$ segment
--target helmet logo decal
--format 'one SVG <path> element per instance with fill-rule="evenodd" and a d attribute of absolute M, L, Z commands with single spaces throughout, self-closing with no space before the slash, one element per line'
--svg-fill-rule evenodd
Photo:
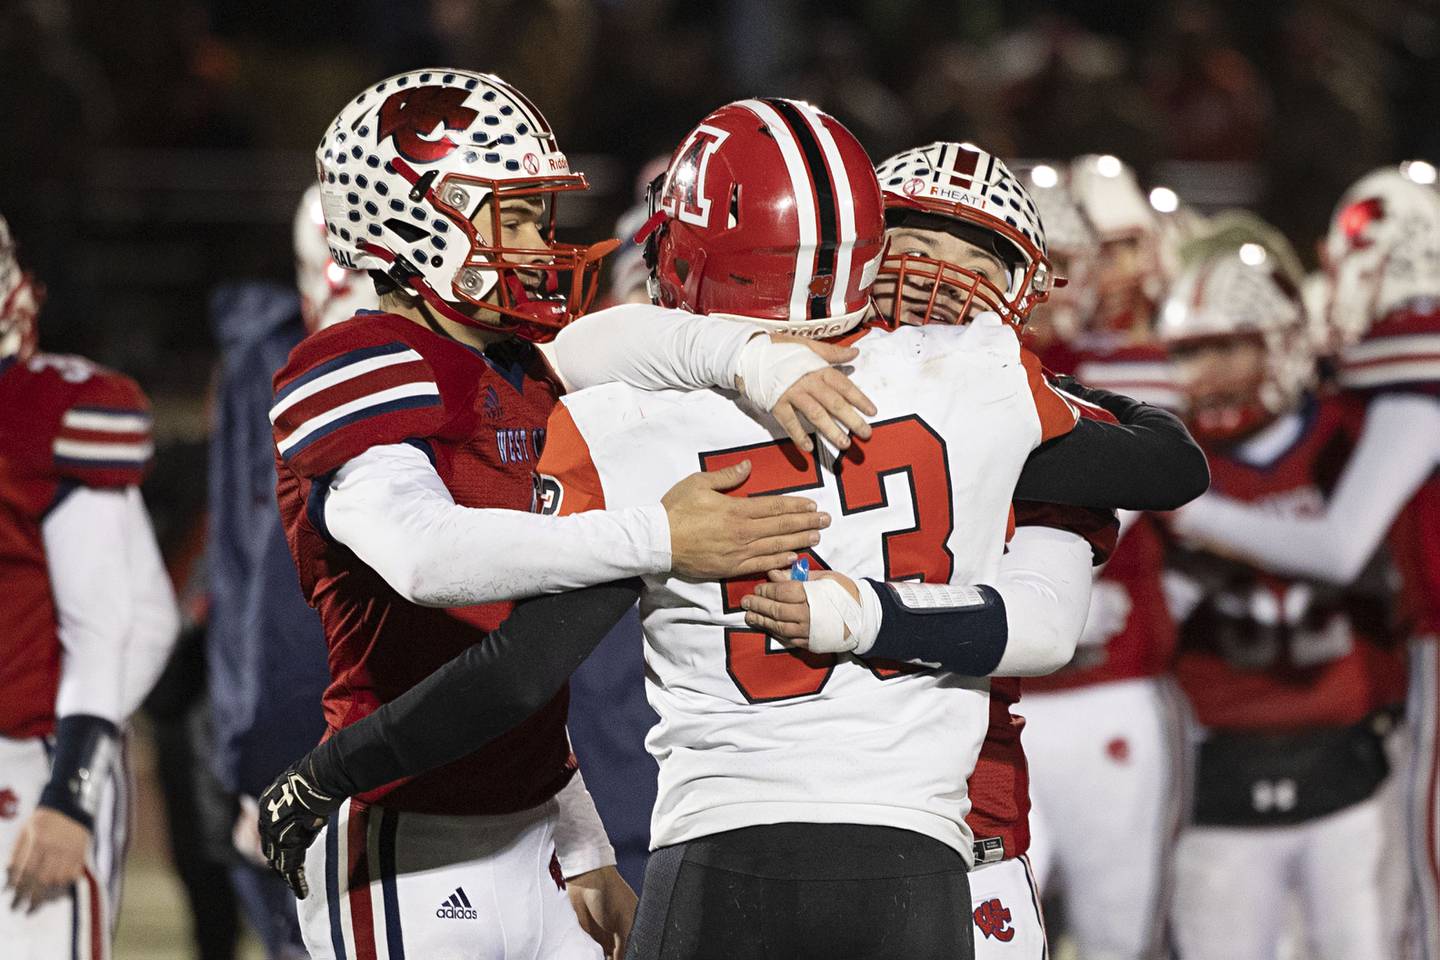
<path fill-rule="evenodd" d="M 1349 205 L 1339 216 L 1339 224 L 1352 250 L 1364 249 L 1372 244 L 1373 240 L 1365 235 L 1371 224 L 1384 218 L 1385 212 L 1382 197 L 1371 197 Z"/>
<path fill-rule="evenodd" d="M 396 151 L 403 157 L 415 163 L 431 163 L 444 158 L 457 148 L 456 142 L 443 134 L 434 140 L 430 137 L 441 127 L 451 130 L 463 130 L 476 120 L 478 111 L 464 105 L 469 91 L 449 87 L 424 86 L 399 91 L 389 97 L 380 108 L 377 129 L 377 141 L 393 138 Z"/>
<path fill-rule="evenodd" d="M 681 221 L 708 229 L 712 199 L 703 195 L 704 183 L 710 158 L 716 150 L 729 136 L 729 131 L 702 125 L 693 130 L 690 138 L 680 148 L 667 176 L 660 206 Z"/>
<path fill-rule="evenodd" d="M 924 191 L 925 183 L 920 177 L 913 177 L 905 181 L 902 187 L 902 192 L 908 196 L 913 196 Z"/>
<path fill-rule="evenodd" d="M 533 176 L 538 175 L 540 168 L 539 158 L 533 153 L 526 153 L 522 160 L 522 164 L 526 172 Z"/>

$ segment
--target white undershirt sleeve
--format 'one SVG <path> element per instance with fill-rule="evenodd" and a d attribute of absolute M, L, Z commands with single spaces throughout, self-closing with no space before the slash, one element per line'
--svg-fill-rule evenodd
<path fill-rule="evenodd" d="M 124 668 L 122 703 L 126 715 L 132 714 L 151 691 L 165 667 L 179 635 L 181 619 L 172 584 L 164 564 L 149 517 L 139 490 L 133 487 L 126 489 L 126 546 L 132 602 L 132 621 Z"/>
<path fill-rule="evenodd" d="M 329 537 L 349 548 L 405 599 L 423 606 L 450 607 L 517 599 L 540 594 L 560 592 L 624 578 L 668 572 L 671 564 L 669 521 L 662 505 L 585 512 L 563 517 L 500 509 L 479 509 L 457 505 L 425 454 L 407 443 L 373 447 L 340 467 L 327 489 L 323 514 Z"/>
<path fill-rule="evenodd" d="M 765 411 L 772 411 L 787 390 L 803 377 L 829 365 L 807 345 L 796 342 L 774 342 L 760 327 L 731 319 L 716 318 L 645 304 L 624 304 L 588 315 L 565 327 L 553 342 L 539 347 L 568 391 L 618 381 L 643 390 L 718 388 L 736 390 Z"/>
<path fill-rule="evenodd" d="M 1379 396 L 1369 404 L 1363 432 L 1322 515 L 1305 519 L 1283 516 L 1211 492 L 1173 514 L 1172 529 L 1181 539 L 1213 544 L 1254 564 L 1281 575 L 1304 577 L 1344 585 L 1356 579 L 1403 507 L 1440 463 L 1440 399 L 1419 395 L 1397 394 Z"/>
<path fill-rule="evenodd" d="M 85 714 L 101 717 L 119 726 L 125 722 L 124 685 L 125 647 L 133 620 L 134 602 L 126 555 L 127 507 L 125 490 L 80 487 L 70 492 L 43 520 L 41 531 L 58 624 L 61 647 L 61 673 L 55 715 Z"/>
<path fill-rule="evenodd" d="M 1047 675 L 1070 662 L 1086 621 L 1093 582 L 1091 544 L 1081 536 L 1063 530 L 1039 526 L 1018 527 L 1001 562 L 1001 572 L 992 586 L 1004 599 L 1008 630 L 1008 643 L 993 676 L 1014 677 Z"/>
<path fill-rule="evenodd" d="M 566 787 L 557 794 L 559 809 L 555 831 L 556 851 L 563 875 L 567 880 L 587 872 L 617 863 L 615 853 L 594 803 L 586 787 L 581 773 L 577 771 Z"/>
<path fill-rule="evenodd" d="M 733 388 L 742 347 L 761 330 L 752 325 L 646 304 L 623 304 L 584 316 L 565 327 L 553 342 L 539 346 L 568 392 L 611 382 L 622 382 L 645 390 L 675 389 Z"/>

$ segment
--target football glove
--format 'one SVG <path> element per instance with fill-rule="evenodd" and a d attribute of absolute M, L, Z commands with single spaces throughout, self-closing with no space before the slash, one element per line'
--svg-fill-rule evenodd
<path fill-rule="evenodd" d="M 300 900 L 309 896 L 304 866 L 306 851 L 344 799 L 321 792 L 308 755 L 293 764 L 278 776 L 259 796 L 259 829 L 262 851 L 269 866 L 283 878 Z"/>

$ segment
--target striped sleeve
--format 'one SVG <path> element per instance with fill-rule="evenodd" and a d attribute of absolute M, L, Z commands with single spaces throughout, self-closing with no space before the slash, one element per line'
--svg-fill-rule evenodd
<path fill-rule="evenodd" d="M 276 448 L 285 464 L 299 476 L 315 477 L 333 470 L 370 447 L 434 435 L 445 419 L 440 389 L 430 364 L 411 345 L 399 340 L 358 346 L 331 337 L 320 343 L 303 342 L 275 378 L 276 391 L 269 415 Z"/>
<path fill-rule="evenodd" d="M 98 372 L 84 382 L 62 414 L 52 442 L 53 463 L 58 476 L 92 487 L 118 487 L 140 484 L 153 458 L 152 418 L 148 400 L 134 381 L 114 373 Z"/>
<path fill-rule="evenodd" d="M 1073 429 L 1079 418 L 1076 408 L 1070 400 L 1051 385 L 1037 356 L 1026 348 L 1021 348 L 1021 355 L 1041 427 L 1041 443 L 1066 434 Z"/>
<path fill-rule="evenodd" d="M 1422 392 L 1440 395 L 1440 306 L 1421 310 L 1402 310 L 1380 321 L 1357 343 L 1343 351 L 1339 363 L 1338 377 L 1342 387 L 1353 390 Z"/>

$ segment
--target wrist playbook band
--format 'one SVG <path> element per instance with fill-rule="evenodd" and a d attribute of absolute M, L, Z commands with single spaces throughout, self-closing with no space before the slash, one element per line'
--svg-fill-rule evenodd
<path fill-rule="evenodd" d="M 41 792 L 39 804 L 62 813 L 92 830 L 104 781 L 117 752 L 119 731 L 115 724 L 103 718 L 89 715 L 71 715 L 59 719 L 56 727 L 50 779 Z"/>
<path fill-rule="evenodd" d="M 962 675 L 978 677 L 987 676 L 996 669 L 1008 644 L 1008 624 L 1003 597 L 989 585 L 956 585 L 869 581 L 882 607 L 882 620 L 876 640 L 867 656 L 919 663 Z"/>

